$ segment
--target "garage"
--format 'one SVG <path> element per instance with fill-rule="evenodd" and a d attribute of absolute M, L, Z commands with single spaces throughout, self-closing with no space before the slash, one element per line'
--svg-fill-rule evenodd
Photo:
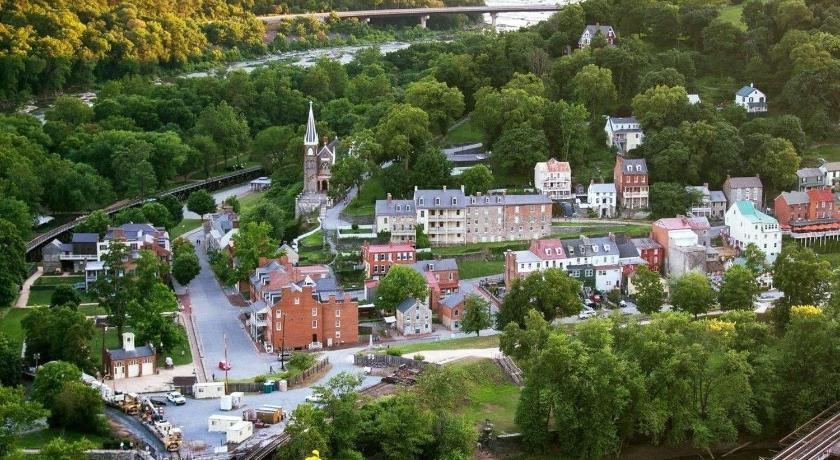
<path fill-rule="evenodd" d="M 114 365 L 114 378 L 124 378 L 125 376 L 125 370 L 124 366 L 120 365 L 116 365 L 115 367 Z"/>
<path fill-rule="evenodd" d="M 136 377 L 140 375 L 140 364 L 137 363 L 133 363 L 128 365 L 128 377 L 130 378 L 132 377 Z"/>
<path fill-rule="evenodd" d="M 150 375 L 154 374 L 154 363 L 150 362 L 143 362 L 142 365 L 142 371 L 141 375 Z"/>
<path fill-rule="evenodd" d="M 122 333 L 123 345 L 121 348 L 105 350 L 103 358 L 104 363 L 107 369 L 111 370 L 112 374 L 110 377 L 114 379 L 133 378 L 141 376 L 152 375 L 156 374 L 156 351 L 152 346 L 146 345 L 137 347 L 134 343 L 134 334 L 130 332 Z"/>

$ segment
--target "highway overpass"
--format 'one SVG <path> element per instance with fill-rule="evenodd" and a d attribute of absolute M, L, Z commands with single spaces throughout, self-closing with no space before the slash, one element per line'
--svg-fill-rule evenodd
<path fill-rule="evenodd" d="M 499 13 L 522 12 L 552 12 L 559 11 L 564 5 L 558 4 L 476 6 L 443 7 L 421 8 L 389 9 L 346 11 L 286 14 L 259 16 L 258 18 L 266 24 L 269 29 L 284 21 L 292 20 L 298 17 L 312 17 L 323 20 L 333 15 L 341 19 L 354 18 L 361 20 L 368 20 L 372 18 L 403 17 L 417 17 L 421 26 L 425 27 L 427 19 L 433 14 L 490 14 L 494 27 L 496 18 Z"/>

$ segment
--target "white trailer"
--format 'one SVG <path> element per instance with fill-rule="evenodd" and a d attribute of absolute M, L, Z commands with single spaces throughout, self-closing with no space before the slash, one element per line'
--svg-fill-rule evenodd
<path fill-rule="evenodd" d="M 246 440 L 253 435 L 253 423 L 249 421 L 240 421 L 228 429 L 226 433 L 226 443 L 240 443 Z"/>
<path fill-rule="evenodd" d="M 220 399 L 220 410 L 227 411 L 229 411 L 233 409 L 232 395 L 223 395 Z"/>
<path fill-rule="evenodd" d="M 208 432 L 225 432 L 231 427 L 242 421 L 241 417 L 215 414 L 208 417 Z"/>
<path fill-rule="evenodd" d="M 221 398 L 225 393 L 225 389 L 224 382 L 206 382 L 204 383 L 195 383 L 193 386 L 193 396 L 197 399 Z"/>

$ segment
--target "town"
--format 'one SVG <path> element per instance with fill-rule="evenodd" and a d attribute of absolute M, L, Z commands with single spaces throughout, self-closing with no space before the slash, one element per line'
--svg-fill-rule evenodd
<path fill-rule="evenodd" d="M 5 429 L 0 435 L 0 458 L 263 459 L 535 459 L 539 458 L 634 459 L 730 458 L 779 460 L 840 458 L 840 109 L 840 11 L 828 0 L 762 0 L 705 2 L 594 0 L 548 5 L 421 1 L 376 5 L 368 1 L 226 3 L 227 10 L 203 0 L 191 6 L 133 5 L 16 5 L 0 22 L 28 44 L 5 53 L 0 140 L 0 399 Z"/>

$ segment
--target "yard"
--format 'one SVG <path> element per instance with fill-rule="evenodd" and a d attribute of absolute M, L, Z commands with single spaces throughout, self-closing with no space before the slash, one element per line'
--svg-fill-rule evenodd
<path fill-rule="evenodd" d="M 71 286 L 84 280 L 83 276 L 42 276 L 36 280 L 31 290 L 27 304 L 29 306 L 50 306 L 52 295 L 56 287 L 60 285 L 67 285 Z M 82 298 L 82 302 L 91 302 L 95 300 L 90 294 L 83 291 L 80 293 Z"/>
<path fill-rule="evenodd" d="M 404 355 L 409 355 L 415 352 L 420 351 L 449 350 L 458 349 L 481 348 L 497 348 L 499 345 L 499 335 L 487 335 L 485 336 L 472 336 L 458 339 L 434 341 L 413 343 L 401 346 L 392 346 L 391 349 L 396 349 Z"/>
<path fill-rule="evenodd" d="M 445 146 L 482 142 L 482 135 L 479 129 L 473 124 L 471 119 L 467 119 L 465 122 L 450 130 L 446 135 L 441 144 Z"/>
<path fill-rule="evenodd" d="M 645 237 L 649 235 L 651 227 L 650 224 L 626 224 L 604 225 L 591 225 L 575 223 L 562 223 L 553 223 L 554 231 L 550 237 L 564 239 L 576 238 L 581 235 L 589 237 L 606 236 L 611 233 L 616 234 L 622 233 L 629 237 Z M 558 228 L 571 229 L 577 229 L 574 231 L 557 231 Z"/>
<path fill-rule="evenodd" d="M 122 344 L 116 327 L 110 327 L 103 333 L 103 328 L 97 328 L 96 332 L 88 344 L 91 354 L 91 359 L 96 367 L 101 367 L 102 361 L 101 351 L 103 348 L 103 339 L 105 349 L 111 349 L 120 348 Z M 192 363 L 192 356 L 185 330 L 181 327 L 178 328 L 182 338 L 182 345 L 176 347 L 172 350 L 166 350 L 157 356 L 157 365 L 160 367 L 164 366 L 166 356 L 172 357 L 174 365 L 182 365 Z M 131 332 L 131 327 L 125 327 L 123 332 Z"/>
<path fill-rule="evenodd" d="M 181 236 L 182 235 L 198 228 L 202 225 L 202 219 L 183 219 L 177 226 L 171 229 L 170 234 L 170 238 L 173 240 Z"/>
<path fill-rule="evenodd" d="M 519 431 L 514 421 L 517 406 L 518 406 L 521 389 L 511 382 L 499 367 L 491 359 L 465 359 L 449 364 L 459 370 L 463 380 L 462 398 L 458 403 L 457 413 L 467 416 L 476 427 L 480 427 L 486 420 L 490 420 L 498 433 L 513 433 Z"/>
<path fill-rule="evenodd" d="M 240 204 L 240 214 L 243 215 L 248 211 L 257 205 L 264 197 L 266 192 L 249 192 L 249 193 L 239 196 L 238 200 Z"/>
<path fill-rule="evenodd" d="M 504 260 L 491 260 L 489 261 L 463 261 L 458 264 L 459 274 L 460 279 L 468 279 L 484 277 L 503 274 L 504 270 Z"/>
<path fill-rule="evenodd" d="M 495 252 L 502 253 L 508 249 L 515 250 L 525 250 L 528 246 L 528 241 L 499 241 L 501 242 L 477 243 L 454 246 L 438 247 L 432 248 L 432 254 L 436 256 L 440 256 L 444 257 L 453 255 L 479 252 L 485 249 Z"/>
<path fill-rule="evenodd" d="M 28 309 L 16 308 L 5 308 L 0 311 L 0 331 L 7 337 L 15 343 L 22 344 L 24 339 L 24 333 L 22 329 L 21 322 L 28 313 Z"/>
<path fill-rule="evenodd" d="M 78 275 L 74 275 L 72 276 L 42 276 L 37 279 L 34 285 L 39 286 L 47 286 L 70 285 L 81 282 L 84 282 L 84 276 Z"/>
<path fill-rule="evenodd" d="M 357 195 L 347 206 L 344 210 L 343 213 L 349 216 L 373 216 L 375 203 L 376 199 L 385 199 L 386 193 L 381 178 L 377 176 L 372 176 L 367 178 L 361 186 Z"/>

